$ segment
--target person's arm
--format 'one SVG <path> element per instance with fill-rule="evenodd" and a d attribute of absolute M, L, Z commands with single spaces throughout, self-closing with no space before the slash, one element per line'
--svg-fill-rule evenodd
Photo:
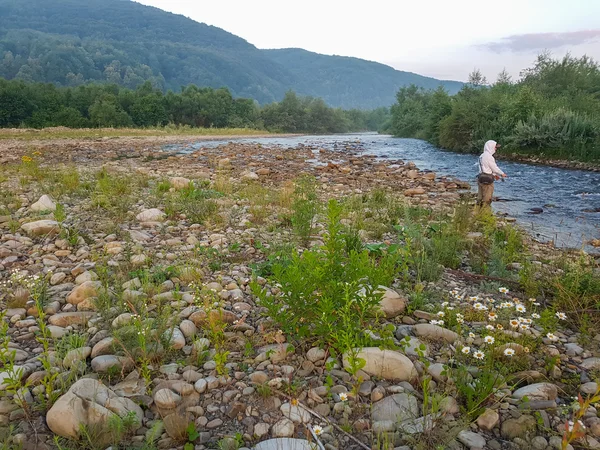
<path fill-rule="evenodd" d="M 488 163 L 492 171 L 493 175 L 497 176 L 498 177 L 503 177 L 503 178 L 507 176 L 498 166 L 495 161 L 495 157 L 494 159 L 492 155 L 489 159 Z"/>

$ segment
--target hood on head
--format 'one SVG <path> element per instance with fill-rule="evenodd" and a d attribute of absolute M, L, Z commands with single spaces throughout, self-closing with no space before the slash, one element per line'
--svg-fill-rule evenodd
<path fill-rule="evenodd" d="M 487 152 L 491 154 L 492 156 L 496 151 L 496 141 L 492 140 L 489 140 L 485 143 L 484 148 L 484 152 Z"/>

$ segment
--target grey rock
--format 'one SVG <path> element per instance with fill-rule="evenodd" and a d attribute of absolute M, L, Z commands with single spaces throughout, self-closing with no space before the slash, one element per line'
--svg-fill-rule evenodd
<path fill-rule="evenodd" d="M 285 438 L 278 438 L 264 441 L 256 445 L 255 450 L 313 450 L 313 447 L 308 440 Z"/>
<path fill-rule="evenodd" d="M 460 442 L 466 446 L 471 449 L 483 449 L 486 444 L 486 439 L 482 436 L 476 433 L 464 430 L 459 433 L 457 438 Z"/>
<path fill-rule="evenodd" d="M 443 340 L 449 343 L 453 343 L 459 339 L 459 335 L 453 331 L 436 325 L 430 324 L 418 324 L 413 327 L 417 337 L 422 337 L 434 340 Z"/>
<path fill-rule="evenodd" d="M 414 396 L 404 393 L 400 393 L 385 398 L 373 404 L 371 413 L 373 421 L 391 421 L 400 422 L 417 417 L 419 412 L 417 400 Z"/>
<path fill-rule="evenodd" d="M 519 399 L 526 397 L 530 400 L 555 400 L 558 395 L 558 388 L 554 384 L 550 383 L 536 383 L 534 384 L 528 385 L 518 389 L 512 394 L 513 397 Z"/>

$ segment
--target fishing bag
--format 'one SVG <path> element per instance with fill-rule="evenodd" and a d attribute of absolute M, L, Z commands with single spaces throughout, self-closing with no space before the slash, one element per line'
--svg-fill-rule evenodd
<path fill-rule="evenodd" d="M 479 166 L 480 172 L 478 176 L 477 177 L 479 183 L 484 185 L 488 185 L 493 184 L 495 179 L 493 175 L 491 174 L 483 173 L 481 162 L 481 155 L 479 158 Z"/>
<path fill-rule="evenodd" d="M 477 178 L 479 183 L 486 185 L 489 185 L 494 183 L 494 176 L 490 174 L 482 173 L 480 173 Z"/>

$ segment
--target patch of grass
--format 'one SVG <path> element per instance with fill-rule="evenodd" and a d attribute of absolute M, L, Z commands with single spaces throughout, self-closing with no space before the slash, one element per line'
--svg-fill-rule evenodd
<path fill-rule="evenodd" d="M 33 140 L 78 139 L 95 139 L 105 137 L 113 137 L 117 138 L 121 137 L 168 136 L 224 136 L 267 135 L 272 134 L 268 131 L 243 128 L 195 128 L 182 126 L 178 127 L 174 126 L 168 126 L 161 128 L 147 128 L 142 129 L 122 128 L 75 129 L 67 129 L 63 127 L 56 128 L 34 129 L 4 129 L 0 130 L 0 139 L 11 139 L 28 141 Z"/>

